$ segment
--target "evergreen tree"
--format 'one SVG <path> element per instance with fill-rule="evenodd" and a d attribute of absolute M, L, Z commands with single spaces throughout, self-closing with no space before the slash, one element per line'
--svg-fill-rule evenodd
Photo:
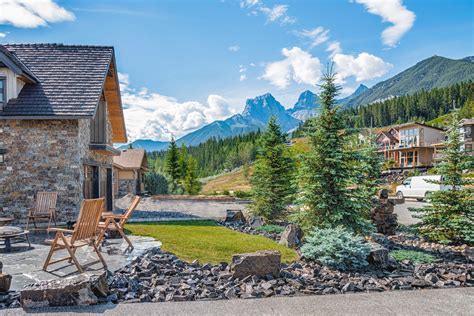
<path fill-rule="evenodd" d="M 198 194 L 201 188 L 201 184 L 198 179 L 197 174 L 197 166 L 195 158 L 189 157 L 187 163 L 186 175 L 183 181 L 183 185 L 187 194 L 195 195 Z"/>
<path fill-rule="evenodd" d="M 252 195 L 254 202 L 251 206 L 254 213 L 261 216 L 270 221 L 278 220 L 285 212 L 292 199 L 295 192 L 295 187 L 292 181 L 294 170 L 294 163 L 289 154 L 286 144 L 286 135 L 281 131 L 279 126 L 276 121 L 275 117 L 271 117 L 268 123 L 267 128 L 261 137 L 256 160 L 254 164 L 254 172 L 251 178 L 252 191 Z"/>
<path fill-rule="evenodd" d="M 165 170 L 167 174 L 168 174 L 172 181 L 176 183 L 179 179 L 180 173 L 178 161 L 179 159 L 179 155 L 176 143 L 174 137 L 172 136 L 168 150 L 166 153 L 165 162 Z"/>
<path fill-rule="evenodd" d="M 348 150 L 350 139 L 344 124 L 343 118 L 336 105 L 336 98 L 340 89 L 335 83 L 335 75 L 330 68 L 323 78 L 322 91 L 320 95 L 321 111 L 319 116 L 311 119 L 307 127 L 307 135 L 310 145 L 310 152 L 302 159 L 298 181 L 301 187 L 298 203 L 300 207 L 294 218 L 305 230 L 309 230 L 313 227 L 322 228 L 327 227 L 331 228 L 341 225 L 352 231 L 359 233 L 367 232 L 370 227 L 369 215 L 365 206 L 366 201 L 362 201 L 352 189 L 355 185 L 352 170 L 354 162 L 352 153 Z"/>
<path fill-rule="evenodd" d="M 188 156 L 186 147 L 183 143 L 179 154 L 179 158 L 178 162 L 179 166 L 179 177 L 180 179 L 184 179 L 186 176 L 187 168 Z"/>
<path fill-rule="evenodd" d="M 167 194 L 168 192 L 168 182 L 165 176 L 162 175 L 158 173 L 152 171 L 145 173 L 144 180 L 144 184 L 145 190 L 149 193 L 153 195 L 160 194 Z"/>
<path fill-rule="evenodd" d="M 459 126 L 459 117 L 457 111 L 453 113 L 450 125 L 447 132 L 447 139 L 445 142 L 445 148 L 442 153 L 442 160 L 436 168 L 437 174 L 442 176 L 441 181 L 432 181 L 447 187 L 450 189 L 443 191 L 435 191 L 429 195 L 430 204 L 421 209 L 412 209 L 410 210 L 420 214 L 416 217 L 421 218 L 422 222 L 419 226 L 419 231 L 424 235 L 436 241 L 447 242 L 461 242 L 474 245 L 474 190 L 468 186 L 474 184 L 474 180 L 463 177 L 463 171 L 474 169 L 474 159 L 463 150 L 463 144 L 462 137 Z"/>

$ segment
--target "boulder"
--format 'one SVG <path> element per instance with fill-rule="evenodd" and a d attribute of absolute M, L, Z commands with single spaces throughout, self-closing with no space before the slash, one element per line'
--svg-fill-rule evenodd
<path fill-rule="evenodd" d="M 474 262 L 474 247 L 471 247 L 467 246 L 464 250 L 464 254 L 468 262 Z"/>
<path fill-rule="evenodd" d="M 227 210 L 226 213 L 226 217 L 225 222 L 232 223 L 245 223 L 246 221 L 245 217 L 242 211 L 240 210 Z"/>
<path fill-rule="evenodd" d="M 247 219 L 247 224 L 253 228 L 259 227 L 264 225 L 265 223 L 265 221 L 263 217 L 259 216 L 249 216 Z"/>
<path fill-rule="evenodd" d="M 371 249 L 367 259 L 369 263 L 374 265 L 376 266 L 385 267 L 389 262 L 389 251 L 385 248 L 379 244 L 375 242 L 369 242 Z"/>
<path fill-rule="evenodd" d="M 260 277 L 264 277 L 270 274 L 274 277 L 278 277 L 280 274 L 280 268 L 281 254 L 277 251 L 259 251 L 253 253 L 237 254 L 233 256 L 231 265 L 230 270 L 234 278 L 238 278 L 241 279 L 250 276 L 254 275 Z"/>
<path fill-rule="evenodd" d="M 99 275 L 85 273 L 79 275 L 57 280 L 44 281 L 28 285 L 26 285 L 20 294 L 20 301 L 24 309 L 57 306 L 65 306 L 86 305 L 97 304 L 99 301 L 99 297 L 107 297 L 108 293 L 108 285 L 106 272 Z"/>
<path fill-rule="evenodd" d="M 11 283 L 12 278 L 11 275 L 0 273 L 0 293 L 8 293 L 9 289 L 10 289 Z"/>
<path fill-rule="evenodd" d="M 303 236 L 303 232 L 299 226 L 294 224 L 290 224 L 286 226 L 284 231 L 281 236 L 279 243 L 287 247 L 293 248 L 299 245 L 301 242 Z"/>

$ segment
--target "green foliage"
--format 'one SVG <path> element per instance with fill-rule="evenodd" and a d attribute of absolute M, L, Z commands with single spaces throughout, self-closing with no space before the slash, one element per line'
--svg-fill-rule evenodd
<path fill-rule="evenodd" d="M 324 76 L 320 98 L 322 107 L 320 115 L 309 120 L 307 136 L 311 147 L 309 152 L 303 157 L 299 169 L 298 181 L 300 188 L 298 201 L 299 211 L 293 214 L 292 219 L 300 224 L 303 229 L 307 231 L 314 227 L 321 228 L 334 227 L 342 225 L 355 232 L 360 233 L 367 232 L 371 226 L 369 218 L 370 206 L 358 189 L 352 189 L 357 181 L 354 177 L 355 156 L 353 149 L 349 148 L 351 139 L 346 129 L 340 112 L 336 106 L 336 97 L 340 88 L 335 85 L 335 74 L 330 72 Z M 365 171 L 370 172 L 364 166 Z"/>
<path fill-rule="evenodd" d="M 183 181 L 183 185 L 187 194 L 195 195 L 198 194 L 201 188 L 201 184 L 198 179 L 196 171 L 197 171 L 197 167 L 195 159 L 191 157 L 189 157 L 187 163 L 186 162 L 187 167 L 185 177 Z"/>
<path fill-rule="evenodd" d="M 179 167 L 179 178 L 181 179 L 185 179 L 188 167 L 188 158 L 186 146 L 183 144 L 182 143 L 181 149 L 179 155 L 178 163 Z"/>
<path fill-rule="evenodd" d="M 269 121 L 265 132 L 261 137 L 258 151 L 257 158 L 254 164 L 254 172 L 251 179 L 253 203 L 250 207 L 255 214 L 263 217 L 268 220 L 272 221 L 277 219 L 284 215 L 288 206 L 292 201 L 295 190 L 295 186 L 291 180 L 294 172 L 294 163 L 289 154 L 286 144 L 286 136 L 280 129 L 275 117 L 272 116 Z"/>
<path fill-rule="evenodd" d="M 171 179 L 172 182 L 177 182 L 180 178 L 180 169 L 178 161 L 179 161 L 179 154 L 176 143 L 174 137 L 172 137 L 171 140 L 168 150 L 166 153 L 165 162 L 165 170 L 167 174 Z"/>
<path fill-rule="evenodd" d="M 144 183 L 145 191 L 153 195 L 160 194 L 167 194 L 168 192 L 168 181 L 164 175 L 152 171 L 151 172 L 147 172 L 144 177 Z"/>
<path fill-rule="evenodd" d="M 241 191 L 242 190 L 237 190 L 235 191 L 234 191 L 233 195 L 238 198 L 244 199 L 246 198 L 250 198 L 252 196 L 251 192 Z"/>
<path fill-rule="evenodd" d="M 390 255 L 396 260 L 400 262 L 404 260 L 409 260 L 410 262 L 417 263 L 430 263 L 434 261 L 435 257 L 429 254 L 420 251 L 406 250 L 395 250 L 390 252 Z"/>
<path fill-rule="evenodd" d="M 463 171 L 474 169 L 474 159 L 461 149 L 463 144 L 459 127 L 458 113 L 454 112 L 452 116 L 452 120 L 449 128 L 447 132 L 447 139 L 445 143 L 445 148 L 442 153 L 442 160 L 436 167 L 437 173 L 442 176 L 442 179 L 436 183 L 446 186 L 449 190 L 436 191 L 430 194 L 430 204 L 420 209 L 412 209 L 410 210 L 419 214 L 415 217 L 421 218 L 422 221 L 419 226 L 419 230 L 421 234 L 433 240 L 441 242 L 450 242 L 474 244 L 474 190 L 467 186 L 474 184 L 472 179 L 463 177 Z"/>
<path fill-rule="evenodd" d="M 268 225 L 264 225 L 257 227 L 256 226 L 256 230 L 262 231 L 270 233 L 275 233 L 279 234 L 283 232 L 285 229 L 286 228 L 279 225 L 267 224 Z"/>
<path fill-rule="evenodd" d="M 321 229 L 315 228 L 306 239 L 306 243 L 302 246 L 301 251 L 304 257 L 318 261 L 324 265 L 343 270 L 361 268 L 368 265 L 367 258 L 370 251 L 370 245 L 362 238 L 355 235 L 350 231 L 341 226 L 333 228 Z"/>
<path fill-rule="evenodd" d="M 410 95 L 404 95 L 383 101 L 372 103 L 358 107 L 349 108 L 344 111 L 345 120 L 347 125 L 353 127 L 359 127 L 386 126 L 403 123 L 416 120 L 425 121 L 432 120 L 449 112 L 453 107 L 453 100 L 457 107 L 462 109 L 461 117 L 469 118 L 473 117 L 474 85 L 474 81 L 468 81 L 463 83 L 458 83 L 445 88 L 437 88 L 427 91 L 423 91 Z"/>
<path fill-rule="evenodd" d="M 255 160 L 257 148 L 257 143 L 261 133 L 259 131 L 222 139 L 218 138 L 212 138 L 196 146 L 186 147 L 187 156 L 192 156 L 197 162 L 198 167 L 197 172 L 198 176 L 202 178 L 218 174 L 232 170 L 245 164 L 249 164 Z M 155 152 L 147 153 L 150 166 L 155 166 L 155 170 L 159 172 L 166 172 L 165 169 L 166 152 Z"/>

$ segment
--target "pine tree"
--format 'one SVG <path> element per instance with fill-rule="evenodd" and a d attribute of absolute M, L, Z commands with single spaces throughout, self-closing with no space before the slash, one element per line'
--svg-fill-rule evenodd
<path fill-rule="evenodd" d="M 281 130 L 276 121 L 275 117 L 271 117 L 268 123 L 266 131 L 262 134 L 256 160 L 254 164 L 254 172 L 251 178 L 252 191 L 252 195 L 254 202 L 251 206 L 254 213 L 261 216 L 270 221 L 278 220 L 285 212 L 288 206 L 292 201 L 295 191 L 295 187 L 292 181 L 294 170 L 294 163 L 289 154 L 286 144 L 286 136 Z"/>
<path fill-rule="evenodd" d="M 450 189 L 443 191 L 435 191 L 429 195 L 430 204 L 421 209 L 410 209 L 414 212 L 419 213 L 416 217 L 421 218 L 422 222 L 419 226 L 419 231 L 424 235 L 435 241 L 448 242 L 462 242 L 474 245 L 474 190 L 468 186 L 474 184 L 474 180 L 463 177 L 463 171 L 474 169 L 474 159 L 463 150 L 463 144 L 462 137 L 459 126 L 459 117 L 457 111 L 452 114 L 451 122 L 447 132 L 447 138 L 445 142 L 445 148 L 442 152 L 442 160 L 436 168 L 437 174 L 441 176 L 441 180 L 432 182 L 446 186 Z"/>
<path fill-rule="evenodd" d="M 172 136 L 168 150 L 166 153 L 165 162 L 165 171 L 169 176 L 170 177 L 172 182 L 176 183 L 179 179 L 180 172 L 179 167 L 178 161 L 179 159 L 179 155 L 176 143 L 174 137 Z"/>
<path fill-rule="evenodd" d="M 189 157 L 187 163 L 186 175 L 183 181 L 183 185 L 187 194 L 195 195 L 198 194 L 201 188 L 201 184 L 198 179 L 197 174 L 197 164 L 195 159 L 191 157 Z"/>
<path fill-rule="evenodd" d="M 336 98 L 340 89 L 335 83 L 336 77 L 330 68 L 323 78 L 322 91 L 320 95 L 321 111 L 319 116 L 311 119 L 308 125 L 307 136 L 311 147 L 309 153 L 303 158 L 298 179 L 300 186 L 300 192 L 298 201 L 299 211 L 294 216 L 294 220 L 298 222 L 304 229 L 309 230 L 315 227 L 321 228 L 326 227 L 332 228 L 341 225 L 352 231 L 359 233 L 367 232 L 370 227 L 369 215 L 360 198 L 354 192 L 355 183 L 352 170 L 353 164 L 353 155 L 348 149 L 350 138 L 345 128 L 342 115 L 336 106 Z"/>
<path fill-rule="evenodd" d="M 188 156 L 186 147 L 183 143 L 179 154 L 179 158 L 178 162 L 179 166 L 179 177 L 180 179 L 184 179 L 186 176 L 187 168 Z"/>

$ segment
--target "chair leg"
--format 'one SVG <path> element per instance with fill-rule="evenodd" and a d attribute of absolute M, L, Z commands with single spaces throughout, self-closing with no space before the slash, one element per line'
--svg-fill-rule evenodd
<path fill-rule="evenodd" d="M 51 247 L 45 262 L 43 268 L 44 271 L 47 271 L 47 267 L 48 267 L 50 261 L 53 254 L 54 253 L 58 238 L 59 238 L 59 233 L 56 233 L 56 235 L 51 245 Z"/>
<path fill-rule="evenodd" d="M 114 224 L 119 233 L 128 244 L 131 251 L 132 250 L 134 249 L 134 247 L 132 243 L 128 237 L 125 234 L 123 230 L 123 227 L 120 227 L 114 220 Z"/>
<path fill-rule="evenodd" d="M 77 249 L 78 248 L 73 248 L 72 251 L 75 256 L 75 253 Z M 68 261 L 68 263 L 71 263 L 73 259 L 72 260 L 72 256 Z"/>
<path fill-rule="evenodd" d="M 105 261 L 96 244 L 96 241 L 94 240 L 92 240 L 92 245 L 96 253 L 100 260 L 103 265 L 104 269 L 107 269 L 107 265 Z"/>
<path fill-rule="evenodd" d="M 63 234 L 61 232 L 61 237 L 63 240 L 65 247 L 65 248 L 68 252 L 72 260 L 80 273 L 83 273 L 83 269 L 75 256 L 75 248 L 72 248 L 71 246 L 67 241 Z"/>
<path fill-rule="evenodd" d="M 25 230 L 28 230 L 29 225 L 30 221 L 30 217 L 28 215 L 27 220 L 26 226 Z"/>

